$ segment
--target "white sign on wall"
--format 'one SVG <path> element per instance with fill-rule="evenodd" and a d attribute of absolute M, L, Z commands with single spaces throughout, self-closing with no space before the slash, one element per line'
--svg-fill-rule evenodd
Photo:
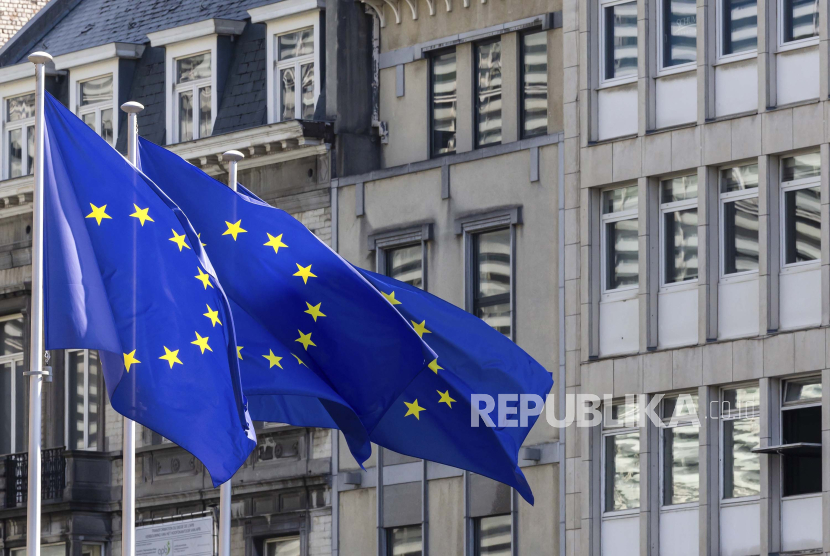
<path fill-rule="evenodd" d="M 213 533 L 214 521 L 211 516 L 201 518 L 136 527 L 136 556 L 214 556 L 214 538 Z"/>

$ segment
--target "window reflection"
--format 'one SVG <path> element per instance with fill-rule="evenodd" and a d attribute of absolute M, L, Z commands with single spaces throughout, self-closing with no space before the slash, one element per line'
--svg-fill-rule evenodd
<path fill-rule="evenodd" d="M 432 59 L 432 151 L 434 155 L 445 154 L 455 152 L 456 144 L 456 112 L 457 94 L 456 71 L 456 51 L 436 56 Z"/>
<path fill-rule="evenodd" d="M 482 146 L 500 143 L 502 139 L 502 103 L 501 40 L 487 43 L 476 46 L 476 84 L 477 146 Z"/>
<path fill-rule="evenodd" d="M 523 136 L 528 137 L 546 134 L 548 125 L 548 75 L 547 52 L 547 31 L 526 34 L 522 36 L 522 114 Z"/>
<path fill-rule="evenodd" d="M 640 447 L 639 432 L 628 433 L 606 436 L 605 441 L 605 512 L 635 509 L 639 507 L 640 477 L 640 464 L 639 457 Z"/>

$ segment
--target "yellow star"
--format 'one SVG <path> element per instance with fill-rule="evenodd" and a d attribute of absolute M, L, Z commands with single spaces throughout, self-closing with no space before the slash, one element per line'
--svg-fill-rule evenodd
<path fill-rule="evenodd" d="M 317 347 L 316 346 L 311 339 L 311 333 L 305 334 L 298 330 L 299 335 L 300 333 L 300 337 L 294 341 L 301 343 L 304 347 L 307 352 L 309 345 Z"/>
<path fill-rule="evenodd" d="M 148 215 L 149 207 L 144 209 L 140 209 L 136 204 L 133 205 L 136 211 L 129 216 L 139 218 L 142 228 L 146 221 L 154 222 L 154 220 Z"/>
<path fill-rule="evenodd" d="M 438 370 L 445 370 L 438 364 L 438 360 L 436 357 L 436 359 L 429 363 L 428 367 L 436 374 L 438 374 Z"/>
<path fill-rule="evenodd" d="M 111 219 L 111 217 L 105 213 L 106 205 L 101 206 L 103 207 L 98 207 L 90 202 L 90 205 L 93 211 L 85 218 L 94 218 L 99 226 L 100 226 L 103 219 Z"/>
<path fill-rule="evenodd" d="M 272 350 L 269 350 L 269 355 L 263 355 L 269 362 L 269 368 L 272 368 L 273 366 L 277 366 L 281 369 L 283 369 L 280 363 L 282 357 L 278 357 L 274 355 Z"/>
<path fill-rule="evenodd" d="M 300 365 L 307 366 L 300 358 L 300 357 L 292 353 L 290 354 L 293 355 Z"/>
<path fill-rule="evenodd" d="M 303 267 L 298 263 L 294 263 L 298 266 L 298 271 L 292 276 L 299 276 L 303 278 L 305 284 L 307 284 L 308 278 L 313 277 L 318 277 L 312 273 L 310 269 L 312 265 L 308 265 L 307 267 Z"/>
<path fill-rule="evenodd" d="M 382 295 L 393 305 L 403 304 L 395 298 L 395 293 L 393 289 L 393 291 L 387 294 L 387 293 L 381 291 Z"/>
<path fill-rule="evenodd" d="M 242 360 L 243 360 L 242 356 L 241 355 L 241 351 L 243 348 L 243 346 L 237 346 L 237 354 L 239 359 Z"/>
<path fill-rule="evenodd" d="M 203 247 L 206 246 L 206 243 L 201 242 L 201 235 L 199 232 L 197 235 L 198 239 L 199 237 L 200 242 Z"/>
<path fill-rule="evenodd" d="M 124 362 L 127 372 L 129 372 L 132 365 L 135 364 L 142 363 L 135 358 L 136 349 L 131 352 L 123 354 Z"/>
<path fill-rule="evenodd" d="M 226 224 L 228 228 L 222 235 L 231 235 L 235 242 L 239 233 L 245 233 L 248 231 L 241 228 L 241 219 L 236 222 L 236 223 L 232 224 L 226 221 Z"/>
<path fill-rule="evenodd" d="M 420 323 L 420 324 L 415 322 L 415 321 L 410 320 L 417 334 L 422 338 L 424 333 L 430 333 L 432 332 L 425 328 L 425 320 Z"/>
<path fill-rule="evenodd" d="M 417 398 L 413 403 L 404 402 L 408 409 L 408 410 L 405 416 L 414 415 L 419 421 L 419 413 L 425 410 L 425 408 L 419 406 Z"/>
<path fill-rule="evenodd" d="M 446 392 L 436 391 L 440 394 L 440 399 L 438 403 L 446 403 L 451 409 L 451 403 L 457 401 L 452 398 L 451 398 L 447 390 Z"/>
<path fill-rule="evenodd" d="M 201 268 L 197 268 L 199 273 L 195 278 L 199 279 L 203 284 L 205 291 L 209 285 L 213 289 L 213 287 L 210 281 L 210 275 L 203 272 Z"/>
<path fill-rule="evenodd" d="M 191 248 L 185 242 L 187 237 L 183 234 L 179 235 L 172 229 L 173 237 L 168 240 L 177 244 L 181 253 L 183 248 Z"/>
<path fill-rule="evenodd" d="M 268 233 L 269 241 L 263 245 L 270 246 L 274 248 L 275 253 L 278 253 L 278 249 L 281 247 L 289 247 L 282 242 L 283 233 L 275 237 Z"/>
<path fill-rule="evenodd" d="M 303 312 L 309 314 L 314 318 L 315 323 L 318 317 L 324 317 L 328 316 L 324 314 L 320 311 L 321 303 L 319 303 L 315 306 L 312 306 L 310 303 L 306 302 L 309 309 Z"/>
<path fill-rule="evenodd" d="M 169 350 L 166 346 L 164 346 L 165 354 L 158 359 L 166 360 L 169 364 L 171 369 L 172 369 L 175 363 L 182 364 L 178 357 L 179 350 L 175 350 L 173 351 Z"/>
<path fill-rule="evenodd" d="M 212 348 L 208 344 L 209 337 L 201 337 L 198 332 L 195 332 L 197 340 L 191 342 L 191 344 L 196 345 L 201 349 L 202 355 L 206 349 L 212 352 Z"/>
<path fill-rule="evenodd" d="M 218 311 L 210 308 L 209 304 L 207 304 L 208 312 L 202 315 L 209 318 L 212 323 L 212 327 L 215 327 L 216 324 L 222 325 L 222 324 L 218 317 Z"/>

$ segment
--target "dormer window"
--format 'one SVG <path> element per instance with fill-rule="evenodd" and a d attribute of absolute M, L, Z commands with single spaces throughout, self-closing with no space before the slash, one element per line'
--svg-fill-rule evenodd
<path fill-rule="evenodd" d="M 113 106 L 113 74 L 83 81 L 78 84 L 79 89 L 77 114 L 86 124 L 108 142 L 114 145 Z"/>
<path fill-rule="evenodd" d="M 34 126 L 35 96 L 33 92 L 6 99 L 5 127 L 7 143 L 6 166 L 9 178 L 13 178 L 31 174 L 33 170 L 34 156 Z"/>
<path fill-rule="evenodd" d="M 293 119 L 313 119 L 315 105 L 314 32 L 313 27 L 277 36 L 277 53 L 278 95 L 277 104 L 279 108 L 279 117 L 281 121 Z"/>
<path fill-rule="evenodd" d="M 175 105 L 178 141 L 182 142 L 209 136 L 212 128 L 212 93 L 211 80 L 212 72 L 210 51 L 194 55 L 176 59 L 176 78 L 175 93 L 177 101 Z"/>

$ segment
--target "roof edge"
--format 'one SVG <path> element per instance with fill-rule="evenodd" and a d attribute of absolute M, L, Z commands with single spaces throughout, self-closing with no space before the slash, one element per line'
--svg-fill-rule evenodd
<path fill-rule="evenodd" d="M 60 21 L 79 4 L 81 0 L 51 0 L 40 10 L 0 49 L 0 67 L 11 65 L 19 61 L 20 57 L 32 50 L 39 41 Z"/>

